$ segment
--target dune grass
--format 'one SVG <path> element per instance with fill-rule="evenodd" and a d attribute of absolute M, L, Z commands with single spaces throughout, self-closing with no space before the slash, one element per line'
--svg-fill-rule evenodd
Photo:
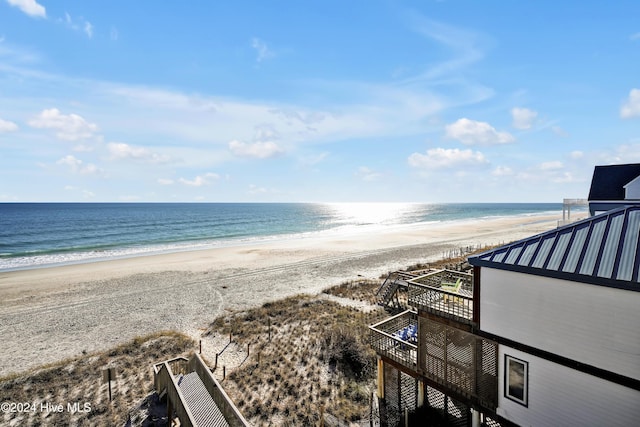
<path fill-rule="evenodd" d="M 375 353 L 368 344 L 369 332 L 367 325 L 384 316 L 384 311 L 379 308 L 366 312 L 328 300 L 319 296 L 298 295 L 278 301 L 267 303 L 257 308 L 217 318 L 204 334 L 232 334 L 234 341 L 252 346 L 251 354 L 244 363 L 229 374 L 222 385 L 245 416 L 253 425 L 320 425 L 320 419 L 330 416 L 343 422 L 352 422 L 368 417 L 372 394 L 375 389 Z M 371 281 L 353 281 L 331 288 L 327 293 L 353 299 L 369 295 L 371 287 L 380 285 Z"/>
<path fill-rule="evenodd" d="M 357 279 L 329 288 L 323 292 L 339 298 L 341 303 L 321 296 L 299 295 L 267 303 L 255 308 L 218 317 L 209 326 L 203 335 L 232 334 L 234 342 L 251 347 L 250 355 L 237 367 L 229 372 L 222 385 L 247 419 L 254 425 L 318 425 L 333 420 L 342 424 L 367 419 L 375 386 L 375 352 L 370 348 L 368 326 L 389 316 L 382 308 L 375 306 L 375 293 L 382 282 L 378 280 Z M 197 345 L 192 339 L 178 332 L 164 331 L 134 339 L 105 352 L 86 354 L 28 371 L 0 378 L 0 402 L 30 403 L 37 410 L 24 413 L 6 412 L 0 414 L 0 425 L 16 426 L 103 425 L 141 425 L 148 414 L 139 406 L 153 395 L 153 364 L 195 351 Z M 466 255 L 433 263 L 410 266 L 405 270 L 423 270 L 429 268 L 461 269 L 465 263 Z M 107 385 L 102 382 L 102 370 L 107 366 L 116 368 L 116 379 L 112 382 L 113 400 L 109 403 Z M 86 412 L 68 410 L 68 403 L 89 404 L 90 410 Z M 43 411 L 41 406 L 49 404 L 64 406 L 63 412 Z M 351 306 L 348 299 L 360 304 Z"/>
<path fill-rule="evenodd" d="M 171 331 L 164 331 L 133 339 L 107 351 L 84 355 L 44 366 L 29 371 L 0 378 L 0 402 L 29 403 L 28 412 L 3 412 L 0 416 L 0 425 L 58 426 L 65 425 L 83 426 L 112 425 L 124 425 L 129 417 L 131 409 L 151 393 L 153 386 L 153 378 L 152 365 L 171 356 L 185 354 L 195 349 L 195 342 L 183 334 Z M 112 401 L 109 402 L 107 384 L 102 381 L 102 370 L 107 366 L 116 368 L 116 378 L 112 383 Z M 58 412 L 47 408 L 54 408 L 62 404 L 62 411 Z"/>

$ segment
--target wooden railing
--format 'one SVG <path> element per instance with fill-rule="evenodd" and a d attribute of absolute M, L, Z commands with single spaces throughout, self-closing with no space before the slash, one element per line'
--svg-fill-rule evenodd
<path fill-rule="evenodd" d="M 158 392 L 165 390 L 167 394 L 167 400 L 170 406 L 176 413 L 181 422 L 181 426 L 192 427 L 197 426 L 192 413 L 189 408 L 185 405 L 185 401 L 180 389 L 176 381 L 176 375 L 172 370 L 170 363 L 183 359 L 186 363 L 186 359 L 180 358 L 154 365 L 155 374 L 154 379 L 155 387 Z"/>
<path fill-rule="evenodd" d="M 181 357 L 173 359 L 154 365 L 154 383 L 156 391 L 161 392 L 166 389 L 168 403 L 173 407 L 182 425 L 190 427 L 197 427 L 197 423 L 184 398 L 176 379 L 176 375 L 196 372 L 216 405 L 220 410 L 228 424 L 233 427 L 247 427 L 248 423 L 211 373 L 208 367 L 198 354 L 194 354 L 190 359 Z"/>
<path fill-rule="evenodd" d="M 495 409 L 497 405 L 498 357 L 498 344 L 494 342 L 465 331 L 423 317 L 419 317 L 420 329 L 418 359 L 418 372 L 428 378 L 486 408 Z"/>
<path fill-rule="evenodd" d="M 448 270 L 442 270 L 412 279 L 408 283 L 408 295 L 409 305 L 419 310 L 455 320 L 462 323 L 471 324 L 473 317 L 473 275 L 466 273 Z M 457 291 L 451 291 L 451 285 L 459 281 L 461 285 Z M 442 287 L 446 284 L 448 289 Z"/>
<path fill-rule="evenodd" d="M 444 283 L 454 283 L 459 279 L 462 283 L 462 288 L 469 291 L 472 291 L 473 281 L 473 275 L 468 273 L 446 269 L 431 272 L 408 280 L 413 283 L 428 285 L 432 287 L 439 288 Z"/>
<path fill-rule="evenodd" d="M 498 345 L 494 342 L 468 332 L 422 316 L 418 316 L 416 312 L 408 310 L 397 315 L 370 326 L 370 342 L 376 353 L 405 367 L 410 371 L 427 378 L 473 403 L 493 410 L 497 407 Z M 407 328 L 416 328 L 414 336 L 402 338 Z"/>
<path fill-rule="evenodd" d="M 417 368 L 417 332 L 418 322 L 416 313 L 409 310 L 370 326 L 370 342 L 372 346 L 377 353 L 397 362 L 406 367 L 415 371 Z M 403 334 L 410 328 L 415 328 L 415 339 L 407 338 L 405 339 L 401 338 Z"/>
<path fill-rule="evenodd" d="M 194 354 L 189 361 L 188 367 L 191 372 L 196 372 L 202 381 L 211 397 L 222 413 L 225 419 L 231 427 L 244 427 L 249 425 L 248 423 L 212 374 L 208 367 L 198 354 Z"/>

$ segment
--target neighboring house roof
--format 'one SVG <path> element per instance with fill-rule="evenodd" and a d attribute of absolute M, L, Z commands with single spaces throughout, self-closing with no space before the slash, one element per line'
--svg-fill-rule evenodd
<path fill-rule="evenodd" d="M 596 216 L 497 248 L 469 258 L 469 263 L 473 265 L 513 271 L 611 287 L 640 291 L 639 271 L 640 267 L 640 204 L 612 210 Z"/>
<path fill-rule="evenodd" d="M 591 201 L 604 201 L 625 200 L 625 191 L 624 187 L 632 181 L 640 176 L 640 164 L 625 164 L 619 165 L 596 166 L 593 175 L 588 200 Z"/>

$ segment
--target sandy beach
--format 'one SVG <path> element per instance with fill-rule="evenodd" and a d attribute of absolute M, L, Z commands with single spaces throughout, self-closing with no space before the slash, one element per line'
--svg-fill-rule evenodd
<path fill-rule="evenodd" d="M 420 262 L 427 262 L 440 258 L 445 251 L 469 245 L 487 245 L 518 240 L 556 227 L 559 217 L 555 215 L 505 218 L 380 230 L 376 233 L 327 236 L 150 256 L 0 273 L 0 335 L 3 341 L 0 351 L 0 377 L 84 353 L 102 350 L 140 335 L 170 329 L 187 333 L 195 338 L 216 317 L 228 310 L 242 309 L 294 294 L 318 292 L 325 288 L 359 276 L 375 278 L 386 272 Z"/>

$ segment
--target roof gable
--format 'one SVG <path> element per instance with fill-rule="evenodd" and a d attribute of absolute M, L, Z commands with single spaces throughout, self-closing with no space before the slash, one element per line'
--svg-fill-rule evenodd
<path fill-rule="evenodd" d="M 592 202 L 597 200 L 604 201 L 625 200 L 625 186 L 640 176 L 640 164 L 625 164 L 623 165 L 618 165 L 596 166 L 593 175 L 588 199 Z"/>
<path fill-rule="evenodd" d="M 531 274 L 554 277 L 573 281 L 640 291 L 640 204 L 614 210 L 553 230 L 500 247 L 469 258 L 469 262 L 474 265 L 521 272 Z"/>
<path fill-rule="evenodd" d="M 640 199 L 640 175 L 622 187 L 625 189 L 625 199 L 630 200 L 636 200 Z"/>

